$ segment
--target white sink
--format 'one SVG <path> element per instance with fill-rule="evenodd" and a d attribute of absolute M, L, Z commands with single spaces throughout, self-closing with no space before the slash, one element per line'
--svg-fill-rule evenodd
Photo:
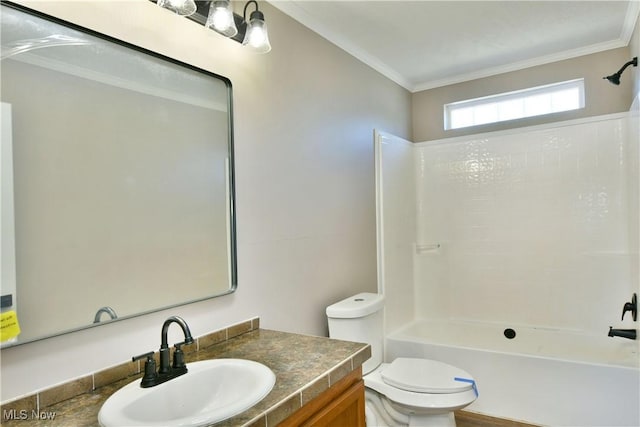
<path fill-rule="evenodd" d="M 98 417 L 100 425 L 104 427 L 119 426 L 201 426 L 221 421 L 245 411 L 263 399 L 272 389 L 275 383 L 275 374 L 266 366 L 257 362 L 240 359 L 214 359 L 187 364 L 188 373 L 156 386 L 148 388 L 141 388 L 139 379 L 125 386 L 109 397 L 100 410 Z"/>

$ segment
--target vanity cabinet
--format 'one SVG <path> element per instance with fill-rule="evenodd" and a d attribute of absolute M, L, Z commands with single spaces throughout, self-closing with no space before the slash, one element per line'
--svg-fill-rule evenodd
<path fill-rule="evenodd" d="M 365 388 L 361 368 L 358 368 L 305 405 L 282 422 L 278 427 L 292 427 L 296 426 L 313 427 L 365 427 Z"/>

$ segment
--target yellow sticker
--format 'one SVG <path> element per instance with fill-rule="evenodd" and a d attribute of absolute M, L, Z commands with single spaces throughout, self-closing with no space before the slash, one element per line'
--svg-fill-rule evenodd
<path fill-rule="evenodd" d="M 9 340 L 18 336 L 21 332 L 17 316 L 17 313 L 13 310 L 1 313 L 0 314 L 0 342 L 4 342 Z"/>

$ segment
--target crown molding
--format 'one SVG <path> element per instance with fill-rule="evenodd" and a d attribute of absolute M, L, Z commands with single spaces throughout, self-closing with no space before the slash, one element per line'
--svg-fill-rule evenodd
<path fill-rule="evenodd" d="M 621 31 L 620 40 L 625 41 L 625 46 L 629 44 L 635 28 L 637 22 L 640 15 L 640 0 L 631 0 L 628 5 L 624 23 Z"/>
<path fill-rule="evenodd" d="M 460 74 L 443 79 L 428 81 L 414 86 L 413 93 L 436 88 L 492 76 L 556 62 L 618 48 L 624 47 L 628 44 L 621 40 L 615 40 L 613 41 L 600 43 L 580 48 L 565 51 L 517 62 L 494 67 L 480 69 L 470 73 Z"/>

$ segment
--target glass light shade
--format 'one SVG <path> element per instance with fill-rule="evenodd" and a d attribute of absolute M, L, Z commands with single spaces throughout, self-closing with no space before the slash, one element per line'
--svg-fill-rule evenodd
<path fill-rule="evenodd" d="M 170 10 L 181 16 L 187 16 L 191 15 L 195 13 L 197 8 L 194 0 L 158 0 L 156 5 Z"/>
<path fill-rule="evenodd" d="M 212 1 L 210 6 L 207 20 L 205 25 L 207 28 L 211 28 L 220 33 L 228 37 L 232 37 L 236 35 L 238 31 L 235 25 L 235 23 L 229 0 L 221 0 L 219 1 Z"/>
<path fill-rule="evenodd" d="M 259 11 L 255 11 L 251 13 L 245 36 L 242 44 L 248 47 L 258 53 L 266 53 L 270 51 L 271 47 L 268 36 L 267 26 L 264 20 L 264 15 Z"/>

